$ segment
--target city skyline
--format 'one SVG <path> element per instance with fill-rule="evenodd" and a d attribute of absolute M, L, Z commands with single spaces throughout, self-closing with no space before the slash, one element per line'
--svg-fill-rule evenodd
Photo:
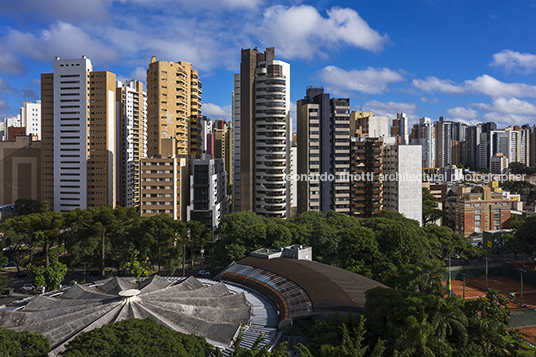
<path fill-rule="evenodd" d="M 439 0 L 396 3 L 381 1 L 367 3 L 312 1 L 281 1 L 268 3 L 260 0 L 233 0 L 190 3 L 183 1 L 118 1 L 68 2 L 57 0 L 43 4 L 25 1 L 14 4 L 1 2 L 2 32 L 0 38 L 0 119 L 16 115 L 24 100 L 33 101 L 40 99 L 40 73 L 51 73 L 54 56 L 71 59 L 86 55 L 91 58 L 96 70 L 106 70 L 117 74 L 119 80 L 137 79 L 146 82 L 145 74 L 152 56 L 170 62 L 187 61 L 198 69 L 204 88 L 202 113 L 216 119 L 230 120 L 233 74 L 239 73 L 240 49 L 257 47 L 261 50 L 274 45 L 277 57 L 290 64 L 292 80 L 290 97 L 294 127 L 296 122 L 295 106 L 308 86 L 320 86 L 336 97 L 350 97 L 352 110 L 373 112 L 394 119 L 397 112 L 407 112 L 411 127 L 418 117 L 428 116 L 437 121 L 439 116 L 468 123 L 495 121 L 501 126 L 536 124 L 536 81 L 534 75 L 536 52 L 527 40 L 536 29 L 530 20 L 536 11 L 536 1 L 520 1 L 513 5 L 496 2 L 465 3 Z"/>

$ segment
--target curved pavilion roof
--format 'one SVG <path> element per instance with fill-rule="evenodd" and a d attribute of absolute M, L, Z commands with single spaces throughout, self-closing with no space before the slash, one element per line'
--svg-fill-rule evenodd
<path fill-rule="evenodd" d="M 346 312 L 363 313 L 366 301 L 365 292 L 370 289 L 377 286 L 387 287 L 376 281 L 361 275 L 336 267 L 312 261 L 283 258 L 263 259 L 255 257 L 246 257 L 224 271 L 221 276 L 222 281 L 230 281 L 242 284 L 261 291 L 264 295 L 271 296 L 282 312 L 280 318 L 304 316 L 319 313 Z M 279 289 L 277 276 L 283 277 L 294 283 L 299 288 L 289 292 L 284 289 Z M 292 310 L 299 312 L 293 316 Z M 311 308 L 303 307 L 312 304 Z M 296 299 L 303 295 L 303 299 Z M 243 269 L 249 267 L 255 269 Z M 289 294 L 292 298 L 286 298 Z M 274 298 L 276 294 L 280 296 Z"/>
<path fill-rule="evenodd" d="M 81 332 L 89 331 L 107 324 L 131 318 L 154 318 L 157 322 L 180 332 L 203 336 L 211 343 L 228 345 L 233 339 L 241 325 L 250 321 L 251 308 L 248 304 L 244 293 L 232 294 L 224 283 L 206 286 L 198 280 L 192 277 L 180 282 L 174 282 L 156 275 L 148 279 L 138 282 L 125 278 L 116 277 L 101 281 L 98 285 L 92 286 L 76 285 L 66 291 L 58 297 L 36 296 L 19 311 L 0 311 L 0 328 L 7 328 L 18 331 L 27 330 L 33 333 L 43 334 L 50 342 L 53 356 L 64 349 L 64 345 Z"/>

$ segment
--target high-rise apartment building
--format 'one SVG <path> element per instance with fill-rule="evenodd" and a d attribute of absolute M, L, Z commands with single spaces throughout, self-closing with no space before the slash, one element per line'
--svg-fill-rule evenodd
<path fill-rule="evenodd" d="M 116 108 L 118 120 L 118 150 L 117 171 L 118 175 L 117 186 L 117 201 L 121 206 L 128 207 L 138 206 L 140 203 L 141 159 L 147 156 L 147 94 L 143 90 L 143 83 L 135 80 L 122 82 L 117 80 L 116 87 Z"/>
<path fill-rule="evenodd" d="M 328 94 L 323 92 L 323 88 L 307 88 L 306 97 L 297 102 L 297 138 L 298 142 L 297 173 L 299 177 L 307 177 L 307 179 L 300 179 L 297 184 L 298 190 L 298 214 L 310 210 L 318 210 L 325 214 L 332 210 L 350 215 L 350 183 L 348 177 L 350 173 L 350 128 L 349 99 L 334 98 L 330 99 Z"/>
<path fill-rule="evenodd" d="M 256 49 L 244 49 L 241 53 L 240 75 L 234 77 L 233 110 L 235 129 L 234 139 L 235 167 L 233 182 L 233 211 L 250 210 L 269 217 L 288 217 L 290 210 L 289 183 L 286 178 L 290 171 L 290 142 L 292 130 L 290 116 L 290 64 L 275 59 L 275 48 L 267 48 L 263 54 Z"/>
<path fill-rule="evenodd" d="M 354 112 L 356 111 L 350 113 L 350 130 L 351 136 L 364 138 L 365 137 L 371 137 L 376 138 L 389 137 L 389 120 L 387 116 L 374 116 L 373 113 L 367 112 Z"/>
<path fill-rule="evenodd" d="M 506 174 L 508 173 L 508 169 L 509 161 L 507 156 L 502 153 L 497 153 L 491 158 L 490 163 L 490 173 L 497 174 Z"/>
<path fill-rule="evenodd" d="M 383 183 L 384 191 L 383 204 L 385 209 L 401 213 L 407 218 L 416 220 L 422 225 L 422 184 L 421 180 L 422 168 L 422 147 L 419 145 L 398 145 L 385 145 L 383 155 L 384 171 L 384 179 Z"/>
<path fill-rule="evenodd" d="M 369 218 L 375 213 L 383 209 L 383 142 L 382 138 L 365 137 L 351 137 L 351 174 L 354 178 L 350 183 L 351 190 L 350 199 L 350 209 L 352 217 L 363 218 Z"/>
<path fill-rule="evenodd" d="M 94 72 L 90 60 L 83 56 L 79 59 L 62 60 L 57 56 L 54 62 L 54 73 L 41 75 L 42 121 L 42 199 L 50 202 L 56 211 L 65 211 L 81 208 L 115 205 L 116 165 L 116 134 L 115 89 L 116 81 L 115 74 L 108 72 Z"/>
<path fill-rule="evenodd" d="M 177 62 L 159 61 L 153 56 L 147 72 L 148 116 L 148 156 L 158 156 L 162 153 L 161 140 L 168 138 L 176 138 L 177 156 L 187 156 L 191 159 L 200 159 L 202 154 L 201 105 L 202 85 L 197 72 L 190 63 L 181 61 Z"/>
<path fill-rule="evenodd" d="M 404 145 L 410 144 L 409 137 L 409 126 L 408 128 L 409 122 L 406 113 L 397 113 L 397 118 L 393 120 L 391 130 L 391 137 L 400 137 L 398 143 Z"/>
<path fill-rule="evenodd" d="M 232 182 L 232 166 L 233 162 L 232 157 L 232 122 L 228 122 L 220 120 L 216 120 L 214 124 L 213 133 L 213 158 L 218 159 L 223 159 L 225 171 L 227 175 L 228 182 Z"/>
<path fill-rule="evenodd" d="M 440 117 L 438 122 L 435 123 L 436 129 L 436 165 L 439 167 L 444 167 L 448 166 L 452 164 L 452 122 L 444 120 L 444 118 Z"/>
<path fill-rule="evenodd" d="M 431 168 L 435 167 L 435 156 L 436 144 L 435 127 L 431 119 L 427 117 L 419 118 L 419 123 L 414 125 L 412 129 L 411 138 L 411 144 L 418 144 L 422 146 L 422 162 L 423 168 Z"/>
<path fill-rule="evenodd" d="M 474 170 L 477 168 L 477 156 L 478 151 L 476 129 L 478 128 L 475 126 L 467 126 L 465 132 L 465 140 L 460 143 L 460 160 L 464 167 Z"/>
<path fill-rule="evenodd" d="M 23 101 L 23 107 L 20 108 L 20 114 L 23 125 L 26 129 L 26 135 L 33 135 L 37 136 L 38 140 L 41 140 L 41 101 L 37 100 L 35 104 L 29 101 Z"/>

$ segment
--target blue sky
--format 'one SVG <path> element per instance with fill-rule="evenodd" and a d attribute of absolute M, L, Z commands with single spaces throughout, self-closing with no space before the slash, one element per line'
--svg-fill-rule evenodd
<path fill-rule="evenodd" d="M 353 110 L 362 110 L 392 117 L 404 110 L 412 120 L 425 116 L 437 120 L 439 116 L 471 123 L 494 121 L 502 126 L 536 124 L 536 0 L 503 1 L 483 0 L 377 0 L 357 1 L 177 0 L 46 0 L 0 0 L 0 119 L 17 114 L 23 100 L 37 100 L 40 95 L 40 73 L 52 72 L 53 57 L 76 58 L 86 54 L 92 61 L 95 69 L 115 72 L 119 79 L 137 79 L 145 81 L 145 71 L 153 54 L 160 60 L 191 62 L 199 71 L 203 85 L 203 113 L 215 119 L 229 119 L 233 74 L 239 72 L 240 48 L 276 47 L 276 57 L 291 64 L 291 100 L 294 104 L 303 97 L 308 86 L 321 86 L 333 96 L 350 97 Z"/>

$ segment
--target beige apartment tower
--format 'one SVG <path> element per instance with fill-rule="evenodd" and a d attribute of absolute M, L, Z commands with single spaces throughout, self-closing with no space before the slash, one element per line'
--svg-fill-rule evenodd
<path fill-rule="evenodd" d="M 153 56 L 147 72 L 148 118 L 148 148 L 147 153 L 149 157 L 161 155 L 162 151 L 161 139 L 176 138 L 176 155 L 195 159 L 201 158 L 202 151 L 201 128 L 201 102 L 202 85 L 197 72 L 189 62 L 180 62 L 159 61 Z"/>
<path fill-rule="evenodd" d="M 189 191 L 189 179 L 187 162 L 187 158 L 179 158 L 175 153 L 177 145 L 175 138 L 161 139 L 161 145 L 162 155 L 141 159 L 141 205 L 140 212 L 142 217 L 148 217 L 164 213 L 177 220 L 185 220 L 189 201 L 188 195 Z"/>
<path fill-rule="evenodd" d="M 95 73 L 90 60 L 83 56 L 79 59 L 62 60 L 57 56 L 54 62 L 54 72 L 50 74 L 42 74 L 41 90 L 42 96 L 42 152 L 41 156 L 42 168 L 42 199 L 50 202 L 55 211 L 66 211 L 79 208 L 106 206 L 115 206 L 116 200 L 115 193 L 116 175 L 115 168 L 116 134 L 115 89 L 116 81 L 115 74 L 104 71 Z"/>

